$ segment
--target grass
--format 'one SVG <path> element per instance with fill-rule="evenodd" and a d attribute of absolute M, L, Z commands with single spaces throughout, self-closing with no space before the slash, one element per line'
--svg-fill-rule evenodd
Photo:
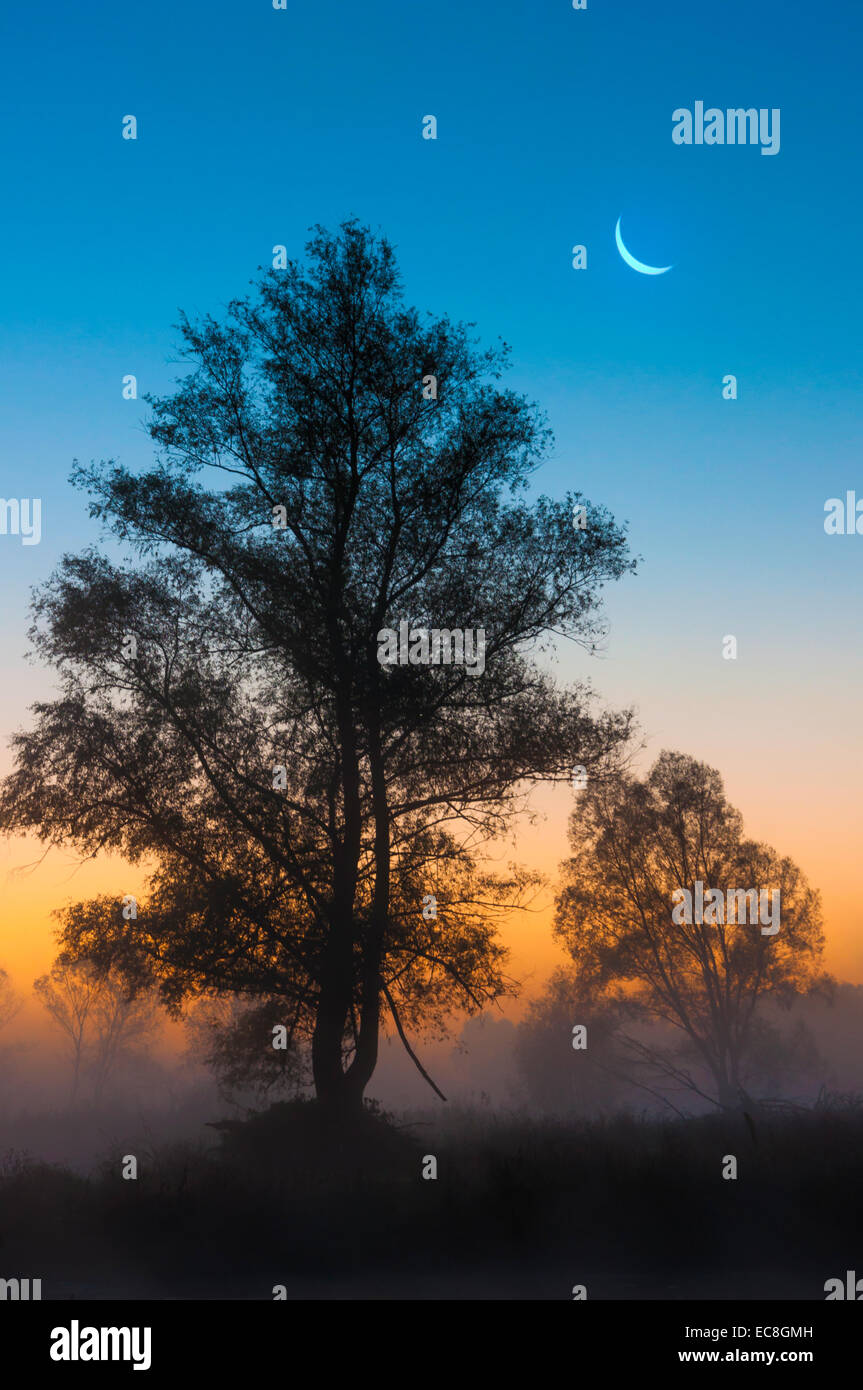
<path fill-rule="evenodd" d="M 141 1281 L 171 1297 L 191 1290 L 228 1288 L 248 1297 L 270 1297 L 272 1284 L 289 1282 L 293 1296 L 333 1286 L 357 1297 L 380 1281 L 396 1298 L 427 1287 L 431 1277 L 443 1296 L 475 1277 L 486 1298 L 523 1283 L 526 1296 L 565 1296 L 565 1280 L 587 1282 L 592 1296 L 654 1297 L 657 1290 L 680 1289 L 674 1296 L 702 1296 L 823 1297 L 823 1281 L 861 1264 L 863 1109 L 859 1098 L 828 1098 L 816 1108 L 758 1117 L 754 1132 L 737 1116 L 666 1121 L 623 1115 L 597 1121 L 536 1120 L 525 1116 L 456 1111 L 432 1124 L 405 1124 L 368 1111 L 348 1130 L 336 1130 L 312 1102 L 282 1103 L 242 1123 L 217 1124 L 199 1143 L 172 1143 L 140 1153 L 137 1181 L 123 1181 L 119 1151 L 88 1178 L 16 1153 L 0 1162 L 0 1273 L 57 1280 Z M 437 1181 L 422 1179 L 423 1158 L 437 1157 Z M 737 1180 L 721 1177 L 726 1154 L 737 1157 Z M 758 1272 L 754 1292 L 739 1292 Z"/>

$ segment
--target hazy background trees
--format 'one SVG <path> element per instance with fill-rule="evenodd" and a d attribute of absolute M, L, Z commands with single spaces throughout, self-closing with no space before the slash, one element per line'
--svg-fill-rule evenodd
<path fill-rule="evenodd" d="M 524 1099 L 532 1110 L 578 1115 L 612 1112 L 639 1100 L 629 1082 L 632 1070 L 617 1044 L 616 1035 L 620 1021 L 620 1008 L 613 999 L 591 997 L 572 970 L 559 969 L 551 976 L 542 993 L 533 999 L 517 1031 L 515 1057 Z M 586 1047 L 573 1048 L 575 1026 L 586 1028 Z"/>
<path fill-rule="evenodd" d="M 60 954 L 50 972 L 34 981 L 34 991 L 62 1037 L 72 1065 L 71 1103 L 77 1102 L 82 1075 L 90 1077 L 92 1102 L 98 1106 L 104 1098 L 107 1082 L 118 1061 L 134 1050 L 145 1049 L 152 1040 L 159 1024 L 157 995 L 153 988 L 143 988 L 131 994 L 127 981 L 116 971 L 106 970 L 85 959 L 75 960 Z"/>
<path fill-rule="evenodd" d="M 572 857 L 566 864 L 554 929 L 574 959 L 580 991 L 597 1004 L 606 999 L 624 1017 L 665 1028 L 676 1040 L 673 1046 L 630 1028 L 617 1028 L 617 1043 L 628 1052 L 633 1068 L 646 1068 L 666 1089 L 712 1097 L 723 1107 L 736 1107 L 759 1080 L 812 1063 L 811 1049 L 805 1035 L 779 1037 L 775 1007 L 831 986 L 820 965 L 824 945 L 819 898 L 792 860 L 744 837 L 741 815 L 727 802 L 720 773 L 684 754 L 664 752 L 643 780 L 627 775 L 588 787 L 571 818 Z M 672 916 L 675 889 L 693 891 L 698 879 L 707 888 L 780 890 L 780 926 L 776 935 L 763 935 L 757 923 L 674 922 Z"/>
<path fill-rule="evenodd" d="M 15 1017 L 21 1006 L 22 1001 L 20 995 L 15 989 L 6 971 L 0 968 L 0 1028 L 5 1027 Z"/>
<path fill-rule="evenodd" d="M 20 995 L 13 985 L 6 971 L 0 968 L 0 1030 L 4 1029 L 16 1016 L 20 1010 L 23 1001 Z M 7 1051 L 4 1046 L 3 1051 Z"/>

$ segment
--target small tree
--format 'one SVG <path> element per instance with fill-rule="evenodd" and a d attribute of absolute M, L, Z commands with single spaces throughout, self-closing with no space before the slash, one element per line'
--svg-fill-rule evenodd
<path fill-rule="evenodd" d="M 285 1015 L 284 1001 L 277 999 L 254 1000 L 238 996 L 216 995 L 198 1001 L 190 1010 L 186 1022 L 190 1058 L 205 1064 L 216 1077 L 220 1092 L 227 1098 L 244 1091 L 262 1099 L 280 1093 L 296 1094 L 311 1080 L 307 1049 L 298 1046 L 291 1018 Z"/>
<path fill-rule="evenodd" d="M 555 931 L 573 956 L 582 990 L 600 996 L 605 992 L 632 1016 L 670 1025 L 683 1045 L 674 1051 L 631 1036 L 627 1039 L 633 1058 L 649 1062 L 668 1082 L 708 1095 L 686 1062 L 694 1058 L 711 1079 L 713 1100 L 730 1109 L 744 1097 L 750 1070 L 765 1054 L 767 1024 L 758 1007 L 768 999 L 784 1004 L 829 984 L 819 967 L 824 945 L 819 896 L 810 888 L 798 866 L 769 847 L 744 838 L 741 815 L 727 802 L 719 773 L 685 754 L 664 752 L 643 782 L 626 775 L 588 790 L 570 824 L 573 855 L 564 868 L 565 885 L 558 899 Z M 779 931 L 763 933 L 761 922 L 716 920 L 730 915 L 713 902 L 713 911 L 684 913 L 686 892 L 692 901 L 714 889 L 728 903 L 728 891 L 754 890 L 779 894 Z"/>
<path fill-rule="evenodd" d="M 626 1064 L 619 1054 L 616 1035 L 620 1010 L 612 1000 L 585 996 L 572 970 L 556 969 L 540 995 L 532 1000 L 516 1032 L 515 1058 L 531 1107 L 544 1111 L 582 1114 L 607 1111 L 622 1103 L 627 1092 L 626 1076 L 621 1074 Z M 576 1028 L 586 1030 L 576 1035 Z"/>
<path fill-rule="evenodd" d="M 75 960 L 61 953 L 50 972 L 34 981 L 34 990 L 65 1039 L 73 1062 L 72 1103 L 77 1099 L 82 1072 L 89 1072 L 93 1085 L 93 1099 L 97 1105 L 103 1097 L 106 1082 L 119 1057 L 135 1045 L 151 1037 L 157 1026 L 157 1000 L 152 989 L 130 990 L 127 980 L 117 970 L 107 970 L 85 959 Z"/>
<path fill-rule="evenodd" d="M 92 965 L 84 961 L 77 962 L 61 955 L 55 962 L 50 972 L 36 979 L 33 986 L 35 992 L 64 1038 L 72 1058 L 72 1083 L 71 1098 L 73 1105 L 77 1099 L 87 1038 L 88 1024 L 96 990 L 96 971 Z"/>
<path fill-rule="evenodd" d="M 154 989 L 131 992 L 127 981 L 115 971 L 98 976 L 90 1017 L 92 1025 L 92 1066 L 94 1102 L 98 1105 L 103 1098 L 107 1082 L 118 1061 L 151 1041 L 159 1026 L 158 1001 Z"/>

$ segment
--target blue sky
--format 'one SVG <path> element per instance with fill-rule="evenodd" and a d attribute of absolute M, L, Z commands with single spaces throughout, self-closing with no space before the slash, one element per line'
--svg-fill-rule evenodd
<path fill-rule="evenodd" d="M 489 338 L 502 335 L 514 346 L 514 380 L 547 406 L 559 445 L 543 487 L 584 482 L 624 513 L 664 521 L 670 497 L 712 510 L 735 494 L 738 512 L 759 511 L 761 539 L 798 516 L 798 539 L 819 530 L 823 497 L 852 484 L 859 428 L 853 398 L 861 363 L 859 326 L 861 199 L 855 144 L 861 11 L 856 7 L 734 3 L 712 7 L 591 1 L 583 13 L 564 3 L 299 5 L 275 12 L 270 3 L 181 5 L 154 2 L 144 8 L 114 3 L 7 13 L 0 39 L 4 187 L 1 458 L 7 496 L 21 474 L 46 494 L 46 544 L 27 561 L 35 570 L 74 534 L 79 508 L 63 490 L 71 455 L 147 459 L 140 404 L 121 401 L 120 378 L 135 371 L 141 390 L 166 388 L 176 309 L 214 310 L 245 285 L 277 241 L 299 251 L 309 225 L 356 215 L 381 227 L 398 245 L 409 295 L 421 306 L 475 320 Z M 749 147 L 680 148 L 670 141 L 672 109 L 695 102 L 782 108 L 782 148 L 774 158 Z M 611 236 L 618 215 L 635 255 L 675 269 L 656 279 L 636 276 L 618 258 Z M 739 375 L 740 399 L 723 404 L 718 386 L 727 371 Z M 588 271 L 571 270 L 570 246 L 588 245 Z M 420 139 L 421 116 L 438 117 L 438 141 Z M 121 140 L 121 116 L 138 118 L 138 141 Z"/>
<path fill-rule="evenodd" d="M 36 548 L 0 536 L 0 590 L 4 605 L 5 718 L 14 726 L 43 681 L 22 662 L 28 588 L 92 535 L 84 501 L 66 482 L 73 457 L 148 462 L 143 403 L 121 399 L 122 375 L 135 373 L 141 393 L 169 388 L 177 311 L 215 312 L 269 262 L 276 242 L 299 254 L 311 225 L 356 216 L 381 228 L 397 246 L 409 298 L 419 306 L 473 321 L 488 340 L 503 336 L 513 347 L 512 381 L 545 407 L 557 439 L 537 486 L 554 495 L 578 487 L 628 520 L 644 568 L 609 596 L 609 653 L 591 668 L 595 684 L 614 703 L 638 703 L 649 738 L 708 758 L 727 771 L 738 802 L 753 804 L 757 830 L 805 856 L 808 822 L 822 798 L 853 809 L 861 766 L 858 713 L 861 538 L 824 536 L 824 500 L 862 486 L 860 397 L 862 212 L 858 133 L 860 5 L 736 0 L 720 5 L 594 0 L 580 13 L 566 0 L 298 3 L 276 12 L 269 0 L 89 4 L 84 7 L 16 7 L 0 20 L 0 150 L 5 198 L 0 276 L 0 492 L 44 498 L 44 541 Z M 781 108 L 781 152 L 768 158 L 755 147 L 682 147 L 671 143 L 672 110 L 695 104 Z M 674 269 L 661 277 L 639 277 L 617 255 L 612 234 L 618 215 L 635 256 Z M 739 636 L 737 665 L 720 659 L 723 634 Z M 739 400 L 722 401 L 724 374 L 739 377 Z M 588 246 L 588 270 L 571 269 L 571 246 Z M 138 118 L 138 141 L 121 139 L 122 116 Z M 422 116 L 437 116 L 438 140 L 421 139 Z M 564 655 L 564 674 L 588 670 L 577 654 Z"/>

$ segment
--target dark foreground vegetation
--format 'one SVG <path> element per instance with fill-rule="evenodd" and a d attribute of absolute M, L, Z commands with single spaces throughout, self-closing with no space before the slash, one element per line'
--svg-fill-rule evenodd
<path fill-rule="evenodd" d="M 43 1279 L 43 1298 L 273 1298 L 279 1284 L 288 1298 L 571 1298 L 573 1285 L 585 1284 L 589 1298 L 824 1298 L 824 1281 L 863 1265 L 861 1175 L 863 1152 L 863 1098 L 833 1095 L 810 1109 L 672 1120 L 619 1116 L 602 1121 L 565 1122 L 462 1112 L 434 1122 L 407 1125 L 369 1109 L 338 1133 L 314 1102 L 280 1103 L 242 1123 L 225 1121 L 204 1131 L 208 1138 L 139 1154 L 138 1180 L 122 1180 L 120 1153 L 87 1178 L 10 1150 L 0 1165 L 0 1259 L 3 1275 Z M 722 1179 L 724 1156 L 737 1156 L 739 1177 Z M 438 1179 L 423 1179 L 423 1159 L 436 1155 Z"/>

